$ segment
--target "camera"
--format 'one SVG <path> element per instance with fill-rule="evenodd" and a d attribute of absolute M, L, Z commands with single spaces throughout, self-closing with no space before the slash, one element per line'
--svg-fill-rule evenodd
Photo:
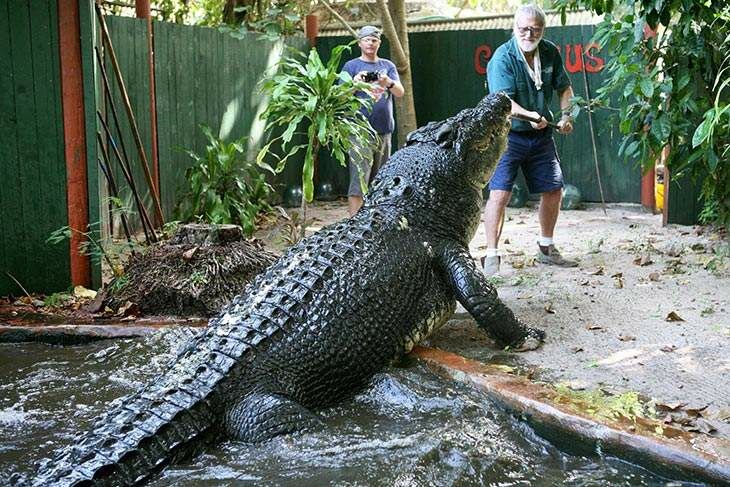
<path fill-rule="evenodd" d="M 372 82 L 377 81 L 380 77 L 380 73 L 377 71 L 367 71 L 369 72 L 365 72 L 362 76 L 362 80 L 365 82 Z"/>

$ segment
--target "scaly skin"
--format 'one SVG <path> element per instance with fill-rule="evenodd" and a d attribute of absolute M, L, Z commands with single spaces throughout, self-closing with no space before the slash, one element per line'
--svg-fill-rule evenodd
<path fill-rule="evenodd" d="M 169 463 L 193 453 L 207 442 L 229 437 L 255 443 L 283 433 L 304 430 L 318 422 L 312 410 L 340 401 L 367 384 L 373 375 L 393 360 L 401 357 L 423 338 L 446 321 L 459 300 L 475 318 L 479 326 L 502 344 L 517 344 L 529 336 L 542 340 L 542 332 L 524 327 L 501 302 L 468 253 L 468 245 L 477 227 L 482 200 L 481 193 L 505 144 L 509 98 L 495 94 L 444 122 L 428 125 L 410 135 L 408 146 L 397 152 L 379 173 L 356 216 L 325 228 L 298 243 L 246 288 L 171 365 L 168 372 L 116 406 L 73 446 L 42 466 L 33 485 L 133 485 L 141 483 Z"/>

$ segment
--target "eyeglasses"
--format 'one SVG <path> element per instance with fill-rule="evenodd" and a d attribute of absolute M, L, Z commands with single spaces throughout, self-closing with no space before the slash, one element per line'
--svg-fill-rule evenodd
<path fill-rule="evenodd" d="M 529 27 L 516 27 L 516 28 L 519 33 L 523 35 L 528 33 L 528 32 L 532 35 L 539 35 L 543 32 L 544 28 L 542 27 L 531 27 L 527 26 Z"/>

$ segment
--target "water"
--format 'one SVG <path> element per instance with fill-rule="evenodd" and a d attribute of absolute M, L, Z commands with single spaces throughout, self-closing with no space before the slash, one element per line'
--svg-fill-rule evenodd
<path fill-rule="evenodd" d="M 435 375 L 419 361 L 409 360 L 375 377 L 372 387 L 341 405 L 322 412 L 325 429 L 312 433 L 281 437 L 262 445 L 252 446 L 230 441 L 209 448 L 205 453 L 185 463 L 171 467 L 149 485 L 156 486 L 367 486 L 538 486 L 547 485 L 596 486 L 678 486 L 699 484 L 671 482 L 618 459 L 565 453 L 536 435 L 527 425 L 502 412 L 474 390 Z M 93 419 L 107 408 L 108 402 L 134 390 L 162 369 L 189 332 L 173 329 L 144 339 L 105 341 L 81 346 L 63 347 L 35 344 L 0 344 L 0 485 L 14 474 L 26 475 L 34 471 L 33 461 L 49 456 L 55 449 L 69 445 L 76 434 L 89 428 Z"/>

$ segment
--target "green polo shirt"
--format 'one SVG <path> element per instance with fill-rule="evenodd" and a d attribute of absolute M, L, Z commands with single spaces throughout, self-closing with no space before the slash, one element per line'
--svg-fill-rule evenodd
<path fill-rule="evenodd" d="M 554 90 L 560 93 L 571 84 L 564 67 L 562 58 L 555 44 L 544 39 L 539 43 L 538 48 L 541 64 L 542 88 L 537 90 L 533 81 L 530 77 L 525 62 L 520 54 L 517 41 L 513 36 L 509 41 L 503 44 L 496 50 L 487 67 L 487 84 L 489 93 L 504 92 L 518 104 L 528 111 L 535 111 L 543 116 L 549 121 L 554 120 L 550 108 Z M 512 129 L 516 131 L 524 131 L 533 130 L 529 122 L 512 119 Z"/>

